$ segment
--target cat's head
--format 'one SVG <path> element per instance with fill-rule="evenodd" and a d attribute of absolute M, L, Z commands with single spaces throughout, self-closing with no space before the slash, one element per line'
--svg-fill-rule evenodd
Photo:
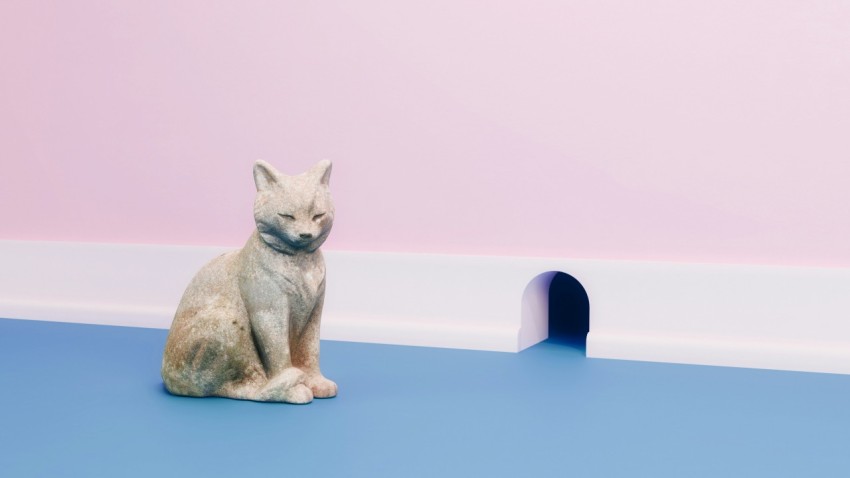
<path fill-rule="evenodd" d="M 334 208 L 329 189 L 329 179 L 331 172 L 331 162 L 327 160 L 321 161 L 308 171 L 296 176 L 283 175 L 265 161 L 259 160 L 254 164 L 253 173 L 257 191 L 254 207 L 254 216 L 261 239 L 276 250 L 291 254 L 300 251 L 316 251 L 326 239 L 332 227 L 334 215 Z"/>

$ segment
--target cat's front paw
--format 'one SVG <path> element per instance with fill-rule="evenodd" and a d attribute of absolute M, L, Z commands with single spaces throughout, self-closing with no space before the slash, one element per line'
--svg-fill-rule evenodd
<path fill-rule="evenodd" d="M 299 384 L 290 388 L 284 392 L 282 401 L 293 404 L 305 404 L 309 403 L 313 400 L 314 396 L 310 389 L 306 386 L 302 384 Z"/>
<path fill-rule="evenodd" d="M 269 381 L 263 388 L 256 399 L 260 401 L 272 401 L 299 404 L 310 403 L 313 398 L 313 394 L 310 388 L 304 384 L 306 374 L 299 369 L 291 366 Z"/>
<path fill-rule="evenodd" d="M 309 387 L 312 392 L 314 398 L 331 398 L 337 395 L 338 388 L 336 383 L 320 375 L 312 375 L 307 377 L 304 383 Z"/>

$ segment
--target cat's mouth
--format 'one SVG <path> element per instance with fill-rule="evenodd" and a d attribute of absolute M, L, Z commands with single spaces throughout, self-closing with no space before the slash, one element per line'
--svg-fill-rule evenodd
<path fill-rule="evenodd" d="M 291 247 L 299 249 L 309 248 L 308 247 L 315 242 L 317 236 L 311 235 L 301 235 L 293 237 L 286 235 L 285 240 Z"/>

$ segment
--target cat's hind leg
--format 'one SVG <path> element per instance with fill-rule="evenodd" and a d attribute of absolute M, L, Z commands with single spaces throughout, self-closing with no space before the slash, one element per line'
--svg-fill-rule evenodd
<path fill-rule="evenodd" d="M 234 373 L 228 369 L 226 349 L 220 340 L 209 337 L 202 337 L 190 342 L 172 343 L 167 347 L 163 362 L 162 376 L 165 386 L 171 394 L 199 397 L 212 396 L 228 382 L 236 378 Z"/>
<path fill-rule="evenodd" d="M 199 397 L 219 395 L 221 390 L 228 384 L 234 381 L 264 383 L 266 379 L 246 332 L 239 327 L 238 312 L 233 310 L 223 310 L 212 307 L 180 309 L 167 339 L 162 364 L 162 377 L 166 387 L 173 394 Z"/>
<path fill-rule="evenodd" d="M 173 328 L 166 346 L 163 360 L 162 377 L 168 391 L 172 394 L 197 397 L 216 396 L 243 400 L 285 402 L 297 404 L 310 403 L 313 399 L 313 392 L 304 384 L 306 376 L 300 369 L 293 367 L 284 370 L 272 379 L 268 379 L 246 327 L 240 326 L 238 320 L 228 323 L 199 320 L 190 326 Z"/>

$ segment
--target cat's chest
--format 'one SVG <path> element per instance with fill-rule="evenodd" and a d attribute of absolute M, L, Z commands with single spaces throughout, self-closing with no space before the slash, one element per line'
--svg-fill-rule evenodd
<path fill-rule="evenodd" d="M 283 291 L 289 298 L 291 304 L 305 306 L 311 309 L 318 298 L 324 291 L 325 275 L 324 265 L 320 263 L 313 264 L 297 264 L 282 268 L 278 277 L 278 281 Z"/>
<path fill-rule="evenodd" d="M 320 293 L 324 283 L 325 277 L 324 270 L 319 268 L 312 268 L 305 270 L 291 279 L 298 290 L 306 297 L 315 297 Z"/>

